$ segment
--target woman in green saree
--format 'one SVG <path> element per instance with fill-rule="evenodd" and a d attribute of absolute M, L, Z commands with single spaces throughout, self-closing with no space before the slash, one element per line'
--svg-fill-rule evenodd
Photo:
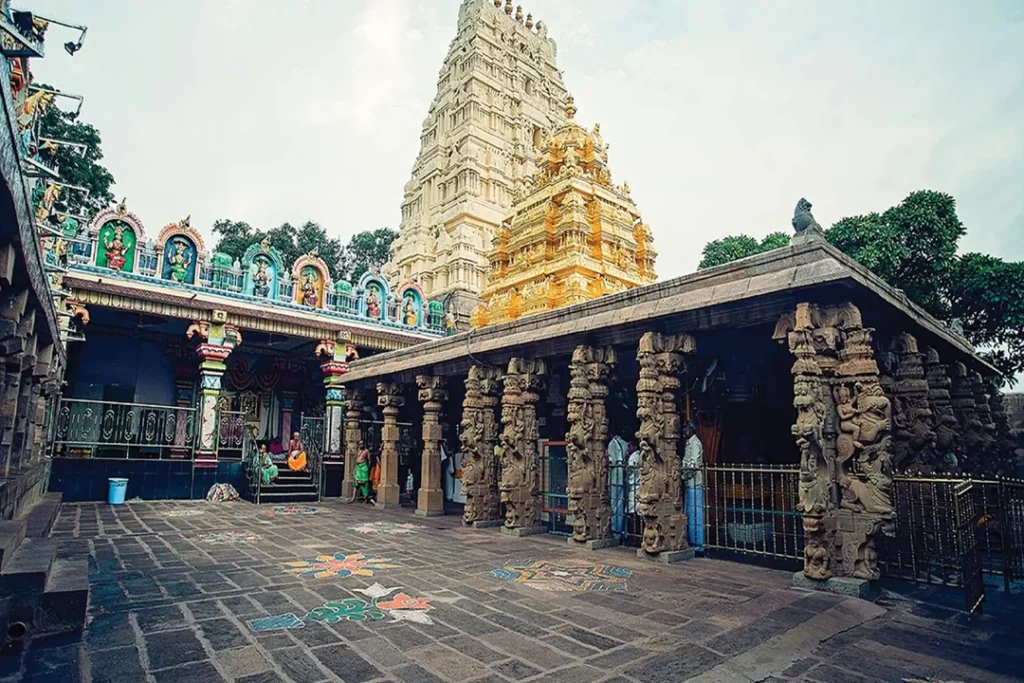
<path fill-rule="evenodd" d="M 259 446 L 259 452 L 261 472 L 261 482 L 264 486 L 273 484 L 277 478 L 279 473 L 278 466 L 274 464 L 267 449 L 266 443 Z"/>

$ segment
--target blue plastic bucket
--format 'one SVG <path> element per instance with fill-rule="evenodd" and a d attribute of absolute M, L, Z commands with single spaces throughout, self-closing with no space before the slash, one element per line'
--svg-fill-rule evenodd
<path fill-rule="evenodd" d="M 108 503 L 113 505 L 124 504 L 128 482 L 128 478 L 108 478 L 109 485 L 108 494 Z"/>

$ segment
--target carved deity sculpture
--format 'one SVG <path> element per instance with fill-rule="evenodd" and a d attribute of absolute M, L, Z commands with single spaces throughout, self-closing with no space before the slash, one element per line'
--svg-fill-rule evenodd
<path fill-rule="evenodd" d="M 119 225 L 114 228 L 113 236 L 108 232 L 104 242 L 105 253 L 108 267 L 114 270 L 120 270 L 125 266 L 127 248 L 123 240 L 124 229 Z"/>
<path fill-rule="evenodd" d="M 418 316 L 412 295 L 405 298 L 403 313 L 404 315 L 404 321 L 406 325 L 414 327 L 418 324 Z"/>
<path fill-rule="evenodd" d="M 306 267 L 302 273 L 302 281 L 301 285 L 302 297 L 301 301 L 304 306 L 311 307 L 316 307 L 319 299 L 316 286 L 316 283 L 319 278 L 319 274 L 314 267 Z"/>
<path fill-rule="evenodd" d="M 960 451 L 957 455 L 960 469 L 981 475 L 984 467 L 983 456 L 986 445 L 983 425 L 978 417 L 972 377 L 963 363 L 955 362 L 950 365 L 950 370 L 952 382 L 951 401 L 958 424 L 957 428 L 960 434 Z"/>
<path fill-rule="evenodd" d="M 474 365 L 470 367 L 465 384 L 466 388 L 460 438 L 463 453 L 462 468 L 462 483 L 466 498 L 463 520 L 466 524 L 496 520 L 500 518 L 500 500 L 498 492 L 496 447 L 497 443 L 497 429 L 495 411 L 499 400 L 501 377 L 499 369 Z"/>
<path fill-rule="evenodd" d="M 265 258 L 259 258 L 255 259 L 256 269 L 252 276 L 253 284 L 253 296 L 261 298 L 268 298 L 270 293 L 271 277 L 268 269 L 270 262 Z"/>
<path fill-rule="evenodd" d="M 683 512 L 678 443 L 681 437 L 681 423 L 677 392 L 681 386 L 679 375 L 685 372 L 684 355 L 695 351 L 695 340 L 687 335 L 670 335 L 648 332 L 639 341 L 637 358 L 640 365 L 640 374 L 637 386 L 637 414 L 639 428 L 636 434 L 641 456 L 641 473 L 638 500 L 638 512 L 643 521 L 644 528 L 641 543 L 641 552 L 650 555 L 687 549 L 686 516 Z"/>
<path fill-rule="evenodd" d="M 900 472 L 923 473 L 933 473 L 937 466 L 934 447 L 936 439 L 928 385 L 922 360 L 923 354 L 919 352 L 916 338 L 904 332 L 893 341 L 893 349 L 895 360 L 895 381 L 893 385 L 893 469 Z"/>
<path fill-rule="evenodd" d="M 957 454 L 960 450 L 960 437 L 957 426 L 957 419 L 951 403 L 951 391 L 952 383 L 948 374 L 948 366 L 942 362 L 937 351 L 929 346 L 925 351 L 925 365 L 929 396 L 929 404 L 932 410 L 936 437 L 935 443 L 936 459 L 936 466 L 940 472 L 955 473 L 958 469 Z"/>
<path fill-rule="evenodd" d="M 568 398 L 566 447 L 568 466 L 568 493 L 569 508 L 574 517 L 573 540 L 581 543 L 607 538 L 610 533 L 610 515 L 605 446 L 607 440 L 608 426 L 605 401 L 609 390 L 608 385 L 611 373 L 617 363 L 613 349 L 578 346 L 573 355 L 570 366 L 570 389 Z"/>
<path fill-rule="evenodd" d="M 370 287 L 367 294 L 367 316 L 375 319 L 380 317 L 380 303 L 377 296 L 377 289 L 374 287 Z"/>
<path fill-rule="evenodd" d="M 191 256 L 186 252 L 188 245 L 184 240 L 179 239 L 173 241 L 174 251 L 168 250 L 167 259 L 171 267 L 170 271 L 172 280 L 179 283 L 185 283 L 188 278 L 188 270 L 191 264 Z"/>
<path fill-rule="evenodd" d="M 499 486 L 502 501 L 506 506 L 505 527 L 510 530 L 522 528 L 529 529 L 540 525 L 539 467 L 537 450 L 539 437 L 536 412 L 536 404 L 545 385 L 546 370 L 543 360 L 537 359 L 511 358 L 505 376 L 501 420 L 503 428 L 499 438 L 501 451 L 501 480 Z"/>

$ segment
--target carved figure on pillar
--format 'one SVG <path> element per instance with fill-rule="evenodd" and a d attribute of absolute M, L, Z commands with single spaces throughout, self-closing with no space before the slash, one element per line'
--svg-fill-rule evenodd
<path fill-rule="evenodd" d="M 396 383 L 378 383 L 378 405 L 382 408 L 383 422 L 381 433 L 380 474 L 380 483 L 377 495 L 377 504 L 382 507 L 397 507 L 400 503 L 400 491 L 398 481 L 398 445 L 399 437 L 398 418 L 400 410 L 405 403 L 401 385 Z"/>
<path fill-rule="evenodd" d="M 364 405 L 363 393 L 357 389 L 351 388 L 345 388 L 346 397 L 345 402 L 345 433 L 344 442 L 345 450 L 344 473 L 342 498 L 346 500 L 352 499 L 355 485 L 354 476 L 354 467 L 360 449 L 358 444 L 363 440 L 360 422 Z"/>
<path fill-rule="evenodd" d="M 511 530 L 536 528 L 540 526 L 541 503 L 539 493 L 537 444 L 539 437 L 536 413 L 536 406 L 540 392 L 546 387 L 546 368 L 543 360 L 514 358 L 510 360 L 504 380 L 501 422 L 503 428 L 499 438 L 501 453 L 501 480 L 499 486 L 501 500 L 506 506 L 505 528 Z"/>
<path fill-rule="evenodd" d="M 570 389 L 568 397 L 566 446 L 568 466 L 568 507 L 574 518 L 572 541 L 582 543 L 607 539 L 610 535 L 610 513 L 606 449 L 608 422 L 605 402 L 609 392 L 609 382 L 617 362 L 614 351 L 611 347 L 601 348 L 578 346 L 574 352 L 570 365 Z"/>
<path fill-rule="evenodd" d="M 441 478 L 441 455 L 442 429 L 440 417 L 444 402 L 449 398 L 444 386 L 443 378 L 429 375 L 416 376 L 418 391 L 418 400 L 422 403 L 424 412 L 422 430 L 423 451 L 421 461 L 421 484 L 417 497 L 417 507 L 416 514 L 424 516 L 444 515 L 444 494 Z"/>
<path fill-rule="evenodd" d="M 681 386 L 680 375 L 686 373 L 684 355 L 695 352 L 695 341 L 691 336 L 683 334 L 669 335 L 649 331 L 640 339 L 637 356 L 640 366 L 640 373 L 637 385 L 637 413 L 639 428 L 636 435 L 641 456 L 641 471 L 638 501 L 638 513 L 644 522 L 640 553 L 650 556 L 687 550 L 686 516 L 683 512 L 678 445 L 681 435 L 681 420 L 677 394 Z"/>
<path fill-rule="evenodd" d="M 463 406 L 460 440 L 463 453 L 462 470 L 463 490 L 466 496 L 463 518 L 465 525 L 496 520 L 501 518 L 500 499 L 498 489 L 498 463 L 494 452 L 498 439 L 498 431 L 495 413 L 501 390 L 501 374 L 499 369 L 474 365 L 470 367 L 465 384 L 466 390 Z"/>
<path fill-rule="evenodd" d="M 973 383 L 965 365 L 959 361 L 950 365 L 952 383 L 951 398 L 952 405 L 957 421 L 960 434 L 960 451 L 957 455 L 960 469 L 973 474 L 982 474 L 984 464 L 982 457 L 985 445 L 984 428 L 977 415 Z"/>
<path fill-rule="evenodd" d="M 986 392 L 989 398 L 990 411 L 995 429 L 996 447 L 995 452 L 994 473 L 999 476 L 1012 476 L 1014 468 L 1014 455 L 1016 448 L 1016 441 L 1011 430 L 1002 393 L 994 381 L 988 379 L 985 384 Z"/>
<path fill-rule="evenodd" d="M 794 402 L 798 415 L 793 431 L 801 456 L 798 510 L 802 513 L 805 533 L 805 576 L 819 580 L 841 575 L 874 580 L 879 577 L 874 547 L 877 533 L 891 533 L 893 513 L 891 498 L 892 476 L 891 441 L 892 415 L 891 404 L 883 390 L 878 365 L 873 357 L 871 328 L 863 328 L 860 311 L 850 303 L 824 307 L 802 302 L 793 316 L 784 316 L 777 326 L 774 338 L 787 341 L 794 356 Z"/>
<path fill-rule="evenodd" d="M 959 470 L 957 456 L 961 449 L 957 418 L 952 407 L 951 398 L 952 382 L 948 373 L 948 366 L 942 362 L 935 348 L 928 347 L 925 351 L 925 362 L 926 376 L 929 392 L 929 401 L 932 411 L 936 437 L 935 446 L 937 470 L 946 473 L 955 473 Z"/>
<path fill-rule="evenodd" d="M 995 476 L 997 472 L 998 446 L 996 432 L 996 426 L 993 420 L 986 385 L 980 373 L 971 371 L 970 375 L 975 404 L 975 411 L 981 425 L 982 453 L 983 468 L 981 473 L 987 476 Z"/>
<path fill-rule="evenodd" d="M 930 474 L 936 470 L 935 444 L 936 434 L 933 428 L 933 414 L 929 398 L 929 388 L 917 342 L 910 334 L 902 333 L 893 340 L 892 347 L 896 362 L 893 390 L 894 403 L 893 418 L 894 437 L 893 450 L 893 470 L 901 472 Z"/>

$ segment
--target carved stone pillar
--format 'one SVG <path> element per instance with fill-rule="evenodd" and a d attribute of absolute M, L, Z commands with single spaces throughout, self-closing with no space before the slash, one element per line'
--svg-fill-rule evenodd
<path fill-rule="evenodd" d="M 934 447 L 936 438 L 929 396 L 929 387 L 917 341 L 911 334 L 902 333 L 893 340 L 892 349 L 896 359 L 895 380 L 893 388 L 893 470 L 898 472 L 931 474 L 936 471 L 937 466 Z"/>
<path fill-rule="evenodd" d="M 984 464 L 982 456 L 985 443 L 982 424 L 977 415 L 975 399 L 972 379 L 963 363 L 955 362 L 950 365 L 952 384 L 951 398 L 953 410 L 957 420 L 957 427 L 960 434 L 960 450 L 957 454 L 959 467 L 962 471 L 976 475 L 982 474 Z"/>
<path fill-rule="evenodd" d="M 949 377 L 947 365 L 942 362 L 936 350 L 929 346 L 925 351 L 925 368 L 929 394 L 929 402 L 933 415 L 933 422 L 936 436 L 935 445 L 935 467 L 938 472 L 953 474 L 959 470 L 956 458 L 961 449 L 957 418 L 952 407 L 951 398 L 952 381 Z"/>
<path fill-rule="evenodd" d="M 981 473 L 987 476 L 995 476 L 997 472 L 998 449 L 997 445 L 996 428 L 992 415 L 985 383 L 981 375 L 976 372 L 971 372 L 970 375 L 975 404 L 975 412 L 981 425 L 980 433 L 982 441 L 981 449 L 983 466 Z"/>
<path fill-rule="evenodd" d="M 465 384 L 466 391 L 463 406 L 460 440 L 463 454 L 462 469 L 463 475 L 462 482 L 466 500 L 463 517 L 464 524 L 478 526 L 496 526 L 501 524 L 501 506 L 498 488 L 498 463 L 495 453 L 498 437 L 498 424 L 495 413 L 501 391 L 501 373 L 499 369 L 474 365 L 470 367 Z"/>
<path fill-rule="evenodd" d="M 506 507 L 505 532 L 519 536 L 547 532 L 541 524 L 541 500 L 539 494 L 539 463 L 538 444 L 539 436 L 536 412 L 536 404 L 546 384 L 546 367 L 541 359 L 511 358 L 504 380 L 501 422 L 503 428 L 499 438 L 501 453 L 501 480 L 499 486 L 500 496 Z"/>
<path fill-rule="evenodd" d="M 364 402 L 361 391 L 353 388 L 346 388 L 345 436 L 344 441 L 345 450 L 344 471 L 344 477 L 342 487 L 342 499 L 351 499 L 354 489 L 354 472 L 355 462 L 359 452 L 359 442 L 363 439 L 360 424 Z"/>
<path fill-rule="evenodd" d="M 580 346 L 574 352 L 570 365 L 570 388 L 568 398 L 566 447 L 568 466 L 568 507 L 574 517 L 573 535 L 569 539 L 570 544 L 583 544 L 592 549 L 615 545 L 617 540 L 611 538 L 608 480 L 608 462 L 606 454 L 608 422 L 605 402 L 609 392 L 609 382 L 617 362 L 614 351 L 611 347 L 599 348 Z"/>
<path fill-rule="evenodd" d="M 783 317 L 776 329 L 775 339 L 785 339 L 794 355 L 794 402 L 798 415 L 792 430 L 801 454 L 798 511 L 802 513 L 805 536 L 805 577 L 819 581 L 841 576 L 874 581 L 879 575 L 874 547 L 878 533 L 892 533 L 891 403 L 883 391 L 878 365 L 873 357 L 872 330 L 862 326 L 860 311 L 850 303 L 824 307 L 802 302 L 794 315 Z"/>
<path fill-rule="evenodd" d="M 638 556 L 655 558 L 667 562 L 691 558 L 694 554 L 687 541 L 687 518 L 683 511 L 682 488 L 678 444 L 681 438 L 681 415 L 677 394 L 681 387 L 680 376 L 686 372 L 684 355 L 695 352 L 695 339 L 685 334 L 671 335 L 649 332 L 640 339 L 637 356 L 640 368 L 637 390 L 637 413 L 639 428 L 636 435 L 641 456 L 641 469 L 638 499 L 638 513 L 643 521 L 643 534 Z"/>
<path fill-rule="evenodd" d="M 444 402 L 448 397 L 443 378 L 421 374 L 416 379 L 418 390 L 418 400 L 422 403 L 424 412 L 422 430 L 423 450 L 421 460 L 421 484 L 417 497 L 417 515 L 426 516 L 444 515 L 444 494 L 441 478 L 441 455 L 442 429 L 440 417 Z"/>
<path fill-rule="evenodd" d="M 1014 455 L 1016 448 L 1016 443 L 1011 430 L 1002 393 L 997 385 L 989 379 L 986 383 L 986 389 L 989 399 L 989 403 L 992 420 L 995 426 L 996 443 L 994 468 L 994 473 L 999 476 L 1014 476 Z"/>
<path fill-rule="evenodd" d="M 190 338 L 197 335 L 202 339 L 196 349 L 196 354 L 200 359 L 199 374 L 200 384 L 198 441 L 196 448 L 195 467 L 215 467 L 217 462 L 218 422 L 219 418 L 218 403 L 220 395 L 222 377 L 226 369 L 226 361 L 230 354 L 241 342 L 241 335 L 237 328 L 226 324 L 226 311 L 213 311 L 213 318 L 211 322 L 196 322 L 188 328 L 186 335 Z"/>
<path fill-rule="evenodd" d="M 400 490 L 398 480 L 398 454 L 399 428 L 397 423 L 400 410 L 405 403 L 401 385 L 394 383 L 378 383 L 378 405 L 382 408 L 383 422 L 381 433 L 381 449 L 380 458 L 381 478 L 376 501 L 379 507 L 398 507 L 400 503 Z"/>

